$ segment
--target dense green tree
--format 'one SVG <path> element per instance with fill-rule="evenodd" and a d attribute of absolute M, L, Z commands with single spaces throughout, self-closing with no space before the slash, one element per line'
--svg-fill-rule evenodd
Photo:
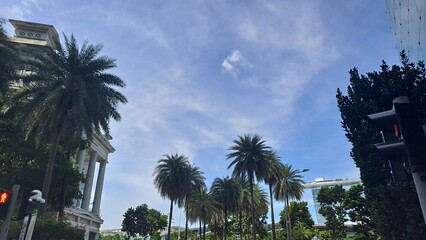
<path fill-rule="evenodd" d="M 345 193 L 343 204 L 346 210 L 351 221 L 357 223 L 353 228 L 356 233 L 361 237 L 358 238 L 365 240 L 372 239 L 376 239 L 371 237 L 371 232 L 375 229 L 371 222 L 371 205 L 364 195 L 364 185 L 354 185 L 349 188 Z"/>
<path fill-rule="evenodd" d="M 289 206 L 284 209 L 280 212 L 280 222 L 279 222 L 282 228 L 286 229 L 286 221 L 288 210 L 290 213 L 290 219 L 291 217 L 293 223 L 295 223 L 302 222 L 306 227 L 311 228 L 313 227 L 314 223 L 314 222 L 308 208 L 308 203 L 303 201 L 302 202 L 294 201 L 290 202 Z"/>
<path fill-rule="evenodd" d="M 76 139 L 91 139 L 93 132 L 100 132 L 101 129 L 108 133 L 110 119 L 120 120 L 120 116 L 117 110 L 118 103 L 126 103 L 127 99 L 114 87 L 124 87 L 125 83 L 118 77 L 104 71 L 116 67 L 115 60 L 104 56 L 99 57 L 98 55 L 102 48 L 100 45 L 91 45 L 84 43 L 80 50 L 75 39 L 73 35 L 70 37 L 64 36 L 65 41 L 64 48 L 60 43 L 57 51 L 48 50 L 40 54 L 34 54 L 34 59 L 30 59 L 27 63 L 30 67 L 30 74 L 21 75 L 24 85 L 15 96 L 15 103 L 25 102 L 19 118 L 20 122 L 29 135 L 33 133 L 38 142 L 41 138 L 50 137 L 51 149 L 45 174 L 42 191 L 44 198 L 48 197 L 53 169 L 59 145 L 61 140 Z"/>
<path fill-rule="evenodd" d="M 194 191 L 191 195 L 188 200 L 188 208 L 190 211 L 188 215 L 192 219 L 198 219 L 203 225 L 203 239 L 205 239 L 206 225 L 212 221 L 215 216 L 219 213 L 220 209 L 220 204 L 215 199 L 214 195 L 210 192 L 208 192 L 206 188 L 202 188 Z"/>
<path fill-rule="evenodd" d="M 384 61 L 379 70 L 361 75 L 356 68 L 350 70 L 350 83 L 347 89 L 347 96 L 338 88 L 337 95 L 337 101 L 342 119 L 342 125 L 348 139 L 352 144 L 351 155 L 356 165 L 360 169 L 361 178 L 365 187 L 365 194 L 372 207 L 371 219 L 380 235 L 385 239 L 423 239 L 419 236 L 426 236 L 426 228 L 421 214 L 420 207 L 414 186 L 412 181 L 397 183 L 392 183 L 387 167 L 383 167 L 386 162 L 378 154 L 373 144 L 381 141 L 381 136 L 369 123 L 367 115 L 391 109 L 393 99 L 399 96 L 408 96 L 411 102 L 417 110 L 421 119 L 425 119 L 426 113 L 426 71 L 423 63 L 413 64 L 408 62 L 407 58 L 402 54 L 402 66 L 388 66 Z"/>
<path fill-rule="evenodd" d="M 274 187 L 274 193 L 275 199 L 285 201 L 285 206 L 289 206 L 289 199 L 295 199 L 300 200 L 303 194 L 304 188 L 303 186 L 304 182 L 302 178 L 301 172 L 299 169 L 295 169 L 289 164 L 284 164 L 284 167 L 282 168 L 281 177 Z M 287 218 L 287 232 L 288 240 L 291 235 L 291 216 L 289 210 Z"/>
<path fill-rule="evenodd" d="M 3 26 L 5 22 L 4 18 L 0 18 L 0 95 L 4 95 L 7 92 L 10 81 L 16 80 L 16 72 L 18 69 L 19 60 L 17 50 L 7 35 Z"/>
<path fill-rule="evenodd" d="M 276 236 L 275 221 L 274 217 L 273 196 L 273 188 L 283 176 L 282 175 L 284 166 L 281 161 L 280 157 L 278 155 L 275 151 L 269 151 L 267 154 L 267 158 L 270 162 L 271 166 L 268 170 L 267 174 L 265 178 L 265 182 L 268 184 L 269 190 L 271 216 L 272 228 L 272 240 L 277 240 Z"/>
<path fill-rule="evenodd" d="M 171 200 L 170 207 L 168 229 L 168 234 L 167 239 L 170 239 L 171 222 L 172 218 L 173 208 L 173 204 L 177 203 L 179 208 L 182 206 L 188 193 L 191 191 L 191 181 L 190 177 L 191 171 L 191 166 L 188 161 L 186 157 L 182 155 L 174 154 L 176 155 L 164 155 L 164 158 L 159 160 L 157 165 L 154 171 L 154 184 L 163 198 L 167 198 Z"/>
<path fill-rule="evenodd" d="M 227 230 L 228 224 L 228 220 L 229 214 L 237 213 L 237 210 L 242 201 L 242 186 L 233 178 L 227 177 L 222 178 L 216 178 L 213 182 L 211 187 L 211 191 L 213 195 L 216 200 L 220 204 L 223 214 L 224 232 L 223 239 L 226 240 L 228 229 Z"/>
<path fill-rule="evenodd" d="M 102 235 L 102 234 L 99 236 L 99 240 L 122 240 L 122 236 L 121 238 L 120 234 L 108 235 Z"/>
<path fill-rule="evenodd" d="M 121 231 L 126 232 L 128 236 L 132 236 L 134 237 L 138 235 L 143 237 L 150 236 L 158 235 L 160 230 L 164 230 L 167 225 L 167 216 L 158 211 L 154 209 L 149 209 L 147 204 L 142 204 L 134 209 L 130 208 L 124 213 L 123 218 L 122 227 Z"/>
<path fill-rule="evenodd" d="M 346 229 L 344 225 L 346 212 L 343 203 L 345 196 L 345 191 L 340 184 L 332 187 L 328 187 L 326 186 L 321 188 L 317 196 L 317 199 L 320 204 L 319 212 L 326 220 L 325 224 L 327 228 L 331 233 L 331 240 L 337 240 L 342 239 L 346 237 Z"/>
<path fill-rule="evenodd" d="M 266 157 L 270 147 L 265 145 L 265 141 L 258 135 L 254 135 L 252 136 L 247 134 L 243 136 L 238 136 L 238 139 L 233 141 L 234 145 L 228 149 L 232 152 L 227 155 L 227 159 L 233 159 L 231 163 L 229 164 L 228 169 L 234 166 L 233 172 L 232 173 L 233 177 L 242 177 L 246 176 L 250 184 L 251 197 L 251 201 L 254 202 L 254 188 L 255 180 L 259 181 L 264 180 L 268 171 L 270 164 Z M 253 240 L 256 240 L 256 234 L 254 206 L 251 206 L 252 228 Z"/>

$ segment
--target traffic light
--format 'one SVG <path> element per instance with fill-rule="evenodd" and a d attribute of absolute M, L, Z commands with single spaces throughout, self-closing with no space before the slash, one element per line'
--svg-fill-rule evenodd
<path fill-rule="evenodd" d="M 426 169 L 426 139 L 421 122 L 415 108 L 413 106 L 409 101 L 407 97 L 398 97 L 393 100 L 393 109 L 388 111 L 381 112 L 369 115 L 368 116 L 372 121 L 373 126 L 378 130 L 382 132 L 383 142 L 375 145 L 384 159 L 389 161 L 392 172 L 394 178 L 399 179 L 398 172 L 401 173 L 402 168 L 407 168 L 411 173 Z"/>
<path fill-rule="evenodd" d="M 5 190 L 5 189 L 1 191 L 0 196 L 0 205 L 6 205 L 9 201 L 11 195 L 11 191 L 9 190 Z"/>
<path fill-rule="evenodd" d="M 0 218 L 5 218 L 6 216 L 9 205 L 9 201 L 12 194 L 13 193 L 9 190 L 3 189 L 0 193 Z"/>

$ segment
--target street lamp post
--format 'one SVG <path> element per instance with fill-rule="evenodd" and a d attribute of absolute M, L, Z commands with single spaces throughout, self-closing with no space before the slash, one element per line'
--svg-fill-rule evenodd
<path fill-rule="evenodd" d="M 284 205 L 286 205 L 288 212 L 287 210 L 287 215 L 285 221 L 286 219 L 286 230 L 287 240 L 291 240 L 291 232 L 289 224 L 290 214 L 290 208 L 288 198 L 288 193 L 284 194 L 286 195 L 286 204 Z M 311 170 L 309 169 L 304 169 L 300 172 L 303 173 Z"/>

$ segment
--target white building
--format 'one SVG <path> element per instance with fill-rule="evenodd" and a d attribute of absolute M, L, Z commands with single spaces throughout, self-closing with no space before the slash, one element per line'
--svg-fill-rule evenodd
<path fill-rule="evenodd" d="M 116 151 L 110 143 L 111 136 L 107 136 L 95 134 L 90 147 L 79 152 L 76 161 L 80 172 L 86 176 L 86 183 L 80 183 L 80 189 L 83 193 L 83 199 L 76 199 L 73 206 L 65 209 L 65 216 L 71 224 L 85 230 L 85 240 L 97 240 L 99 237 L 100 228 L 103 222 L 100 209 L 106 165 L 108 162 L 108 155 Z M 32 52 L 39 51 L 43 48 L 57 49 L 59 40 L 58 34 L 55 28 L 51 25 L 43 24 L 14 20 L 10 19 L 9 21 L 15 29 L 15 34 L 11 40 L 16 44 L 18 48 L 23 48 L 30 49 Z M 95 188 L 92 187 L 95 183 L 95 176 L 96 168 L 98 168 Z M 19 81 L 14 86 L 20 86 Z M 25 55 L 22 57 L 32 57 Z"/>

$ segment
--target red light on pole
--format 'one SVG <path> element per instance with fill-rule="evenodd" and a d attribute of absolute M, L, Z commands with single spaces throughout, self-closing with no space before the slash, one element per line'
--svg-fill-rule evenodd
<path fill-rule="evenodd" d="M 9 190 L 2 190 L 0 194 L 0 205 L 4 205 L 7 204 L 9 199 L 11 195 L 11 191 Z"/>

